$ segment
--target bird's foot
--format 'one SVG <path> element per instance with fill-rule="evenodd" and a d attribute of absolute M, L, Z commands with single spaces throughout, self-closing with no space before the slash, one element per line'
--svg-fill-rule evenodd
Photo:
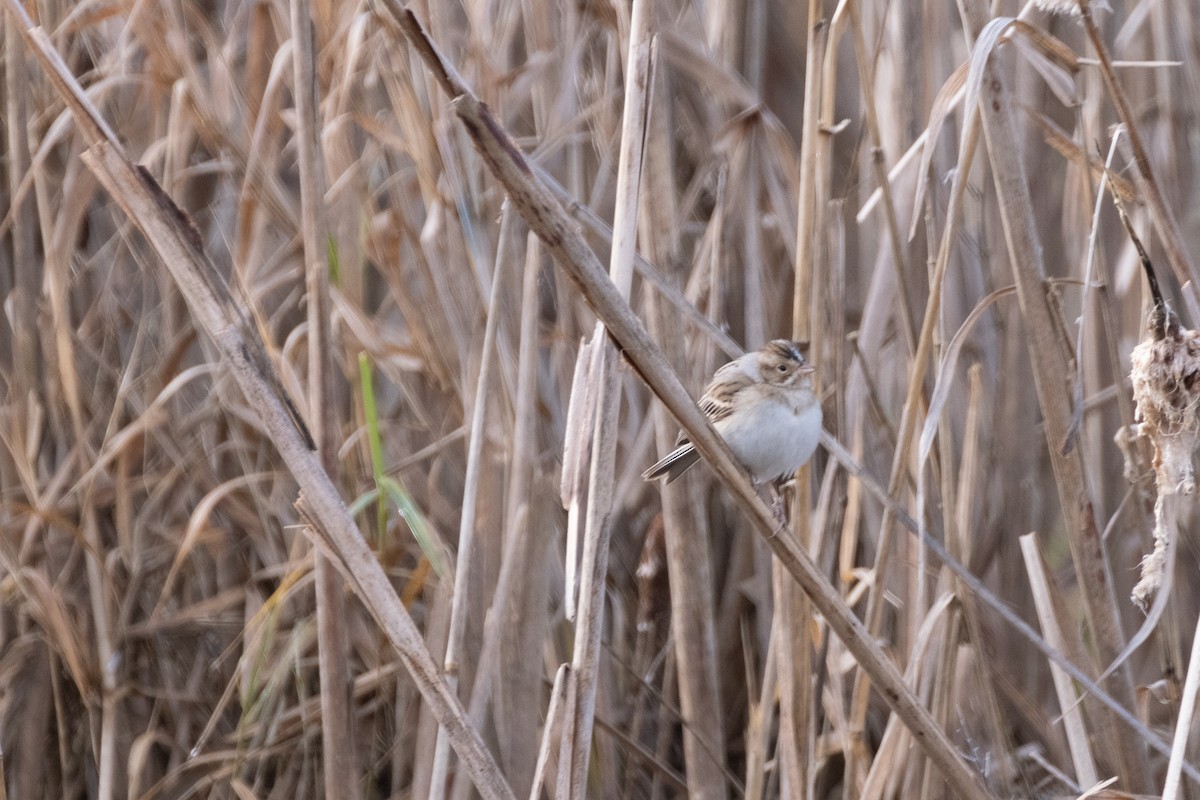
<path fill-rule="evenodd" d="M 789 521 L 788 520 L 784 500 L 782 495 L 778 488 L 772 484 L 767 484 L 766 491 L 771 509 L 776 523 L 771 534 L 772 538 L 788 528 Z"/>

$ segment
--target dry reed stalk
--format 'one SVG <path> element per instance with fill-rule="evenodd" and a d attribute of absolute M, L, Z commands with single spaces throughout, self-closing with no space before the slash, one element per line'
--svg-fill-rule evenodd
<path fill-rule="evenodd" d="M 967 180 L 974 157 L 979 135 L 974 112 L 968 114 L 964 123 L 949 206 L 915 350 L 911 364 L 898 435 L 889 474 L 887 497 L 896 497 L 905 482 L 908 456 L 915 438 L 919 414 L 923 404 L 923 386 L 934 342 L 934 335 L 942 301 L 942 290 L 946 275 L 960 211 L 968 186 Z M 877 636 L 882 623 L 883 601 L 883 581 L 888 572 L 891 557 L 894 514 L 886 507 L 879 531 L 873 565 L 874 581 L 871 586 L 866 617 L 867 629 Z M 858 780 L 857 760 L 863 757 L 861 737 L 867 711 L 868 687 L 862 669 L 857 672 L 850 715 L 852 744 L 847 763 L 847 780 Z"/>
<path fill-rule="evenodd" d="M 816 174 L 818 164 L 828 162 L 817 158 L 817 139 L 828 142 L 828 137 L 822 137 L 818 112 L 822 95 L 822 87 L 818 79 L 822 73 L 819 69 L 828 51 L 828 25 L 811 22 L 821 18 L 821 0 L 809 0 L 809 33 L 805 48 L 804 89 L 804 127 L 800 135 L 800 184 L 798 200 L 796 229 L 797 233 L 796 262 L 791 269 L 797 281 L 792 296 L 792 332 L 797 334 L 810 332 L 813 297 L 808 293 L 812 283 L 812 248 L 804 246 L 811 241 L 816 229 Z M 807 343 L 809 339 L 797 339 L 801 343 Z"/>
<path fill-rule="evenodd" d="M 688 788 L 690 796 L 723 798 L 727 796 L 726 775 L 715 755 L 726 750 L 724 713 L 717 659 L 717 640 L 714 622 L 713 567 L 709 531 L 704 515 L 700 513 L 691 481 L 661 484 L 666 570 L 670 589 L 671 637 L 673 642 L 683 724 L 684 763 L 687 767 Z M 666 146 L 670 130 L 665 79 L 657 69 L 649 87 L 647 132 L 640 231 L 643 247 L 655 264 L 675 263 L 680 251 L 680 225 L 671 187 L 670 154 Z M 684 340 L 665 328 L 658 299 L 650 296 L 646 302 L 651 331 L 664 345 L 664 354 L 674 363 L 684 363 L 687 349 Z M 656 452 L 669 452 L 677 435 L 677 427 L 661 406 L 654 413 Z"/>
<path fill-rule="evenodd" d="M 298 425 L 295 409 L 289 406 L 254 331 L 244 322 L 244 313 L 198 243 L 195 230 L 157 183 L 128 160 L 110 129 L 78 85 L 40 28 L 35 27 L 16 0 L 8 3 L 9 19 L 20 20 L 26 42 L 33 50 L 91 146 L 82 158 L 150 241 L 188 299 L 193 313 L 215 342 L 242 391 L 255 406 L 285 461 L 304 490 L 300 504 L 337 553 L 374 615 L 400 653 L 431 708 L 450 732 L 451 739 L 482 793 L 490 797 L 512 797 L 512 793 L 475 731 L 465 723 L 465 714 L 437 670 L 410 617 L 400 604 L 378 561 L 366 546 L 337 492 L 311 449 L 312 441 Z M 108 615 L 101 610 L 96 619 L 103 621 Z"/>
<path fill-rule="evenodd" d="M 537 769 L 529 757 L 537 758 L 537 751 L 522 746 L 506 728 L 521 729 L 520 718 L 537 710 L 532 695 L 537 689 L 526 684 L 513 661 L 521 659 L 545 633 L 531 621 L 539 587 L 538 571 L 530 570 L 531 554 L 541 552 L 543 543 L 535 543 L 529 490 L 534 478 L 534 384 L 538 357 L 537 316 L 527 311 L 535 307 L 541 257 L 537 239 L 529 233 L 522 284 L 521 317 L 512 460 L 513 475 L 509 485 L 502 560 L 488 615 L 492 623 L 485 625 L 474 680 L 469 691 L 468 709 L 473 726 L 482 730 L 487 709 L 491 706 L 502 752 L 507 752 L 506 765 L 519 790 Z M 510 643 L 512 655 L 504 654 L 504 639 Z M 455 786 L 467 789 L 466 781 L 458 781 Z M 528 761 L 528 772 L 520 766 Z"/>
<path fill-rule="evenodd" d="M 4 217 L 10 228 L 12 271 L 6 270 L 0 288 L 12 300 L 12 326 L 0 326 L 0 348 L 12 354 L 10 392 L 20 397 L 33 390 L 40 371 L 34 320 L 31 315 L 35 307 L 34 299 L 38 293 L 38 277 L 36 271 L 37 210 L 32 197 L 22 190 L 22 178 L 32 170 L 28 126 L 29 107 L 26 54 L 17 25 L 4 24 L 6 151 L 9 207 Z"/>
<path fill-rule="evenodd" d="M 875 76 L 868 59 L 865 40 L 858 2 L 852 0 L 846 5 L 853 34 L 858 76 L 863 95 L 863 105 L 867 129 L 871 139 L 872 164 L 881 193 L 891 252 L 891 266 L 895 271 L 898 290 L 895 301 L 898 308 L 901 331 L 910 353 L 916 350 L 916 326 L 912 318 L 911 282 L 904 251 L 905 240 L 902 236 L 891 194 L 891 185 L 886 165 L 873 87 Z"/>
<path fill-rule="evenodd" d="M 815 730 L 813 657 L 810 636 L 811 603 L 795 582 L 787 579 L 781 564 L 773 562 L 772 589 L 780 629 L 771 639 L 780 663 L 775 665 L 780 683 L 780 761 L 784 768 L 782 780 L 790 783 L 791 794 L 811 795 L 815 770 L 811 730 Z M 797 194 L 797 237 L 793 267 L 792 338 L 805 345 L 813 341 L 813 311 L 820 295 L 812 258 L 822 231 L 816 224 L 817 184 L 817 141 L 828 137 L 821 131 L 819 113 L 822 98 L 819 67 L 827 55 L 828 26 L 820 21 L 820 0 L 809 0 L 808 9 L 803 127 L 800 149 L 800 179 Z M 795 494 L 791 508 L 792 532 L 801 548 L 809 551 L 810 469 L 806 465 L 795 475 Z M 819 340 L 812 353 L 822 353 Z"/>
<path fill-rule="evenodd" d="M 487 435 L 486 415 L 495 391 L 492 381 L 492 366 L 497 360 L 494 354 L 500 317 L 499 299 L 500 291 L 507 281 L 506 267 L 513 259 L 505 245 L 513 239 L 511 212 L 506 208 L 501 216 L 499 240 L 485 327 L 473 400 L 468 438 L 466 475 L 464 481 L 449 633 L 444 656 L 443 668 L 449 687 L 458 694 L 460 674 L 466 642 L 467 605 L 474 582 L 475 562 L 480 558 L 475 543 L 484 439 Z M 430 798 L 440 800 L 445 796 L 450 762 L 450 745 L 444 728 L 438 730 L 431 781 Z"/>
<path fill-rule="evenodd" d="M 1011 275 L 993 188 L 978 169 L 954 185 L 958 131 L 916 151 L 967 97 L 965 52 L 991 15 L 986 2 L 919 6 L 858 2 L 855 30 L 848 3 L 756 3 L 658 6 L 663 82 L 651 115 L 633 305 L 655 321 L 691 388 L 744 342 L 788 331 L 797 301 L 808 316 L 830 432 L 857 449 L 849 461 L 834 438 L 813 498 L 807 555 L 828 575 L 840 527 L 846 600 L 858 612 L 872 582 L 895 593 L 878 634 L 942 728 L 1000 796 L 1059 797 L 1074 785 L 1071 751 L 1052 720 L 1054 663 L 1089 693 L 1080 606 L 1063 535 L 1017 304 L 998 302 L 952 343 L 950 334 Z M 0 134 L 0 474 L 0 735 L 8 797 L 95 796 L 102 759 L 109 794 L 310 795 L 323 779 L 316 562 L 291 505 L 292 479 L 167 274 L 77 156 L 83 143 L 52 86 L 7 44 L 21 33 L 7 24 L 0 74 L 5 121 Z M 451 630 L 452 584 L 428 559 L 448 564 L 461 514 L 472 402 L 497 258 L 521 239 L 498 236 L 504 195 L 413 49 L 398 45 L 368 4 L 313 3 L 322 124 L 315 126 L 331 185 L 322 201 L 337 260 L 329 307 L 335 368 L 365 352 L 377 381 L 358 404 L 337 396 L 339 486 L 363 528 L 382 533 L 375 554 L 429 647 L 439 653 Z M 711 555 L 711 608 L 680 610 L 688 590 L 657 588 L 658 627 L 711 626 L 723 748 L 690 754 L 686 683 L 705 676 L 678 638 L 655 645 L 633 630 L 637 539 L 661 503 L 636 473 L 651 457 L 657 416 L 668 437 L 676 425 L 626 373 L 616 440 L 613 518 L 589 790 L 607 796 L 680 797 L 705 768 L 733 794 L 784 796 L 807 767 L 810 800 L 834 797 L 843 771 L 854 658 L 818 615 L 804 630 L 770 594 L 800 596 L 764 540 L 738 534 L 739 511 L 702 468 L 685 483 L 684 556 Z M 42 0 L 29 5 L 125 146 L 191 215 L 217 269 L 227 270 L 292 397 L 307 393 L 301 120 L 290 97 L 295 62 L 286 2 L 101 5 Z M 571 657 L 570 626 L 562 621 L 562 519 L 547 489 L 557 482 L 572 360 L 596 317 L 562 271 L 534 269 L 500 287 L 475 531 L 461 663 L 464 703 L 516 794 L 527 794 L 536 772 L 556 782 L 554 750 L 538 768 L 546 709 L 555 670 Z M 1067 58 L 1018 74 L 1014 88 L 1034 124 L 1017 124 L 1053 291 L 1052 320 L 1075 355 L 1069 431 L 1082 452 L 1119 595 L 1131 588 L 1148 512 L 1107 442 L 1130 408 L 1115 359 L 1140 337 L 1137 269 L 1126 246 L 1112 262 L 1113 285 L 1097 288 L 1105 249 L 1125 242 L 1084 180 L 1100 170 L 1089 144 L 1114 113 L 1096 60 Z M 603 262 L 609 261 L 629 5 L 422 0 L 444 46 Z M 1188 197 L 1196 178 L 1185 136 L 1199 60 L 1190 4 L 1167 0 L 1095 16 L 1118 31 L 1113 61 L 1166 198 Z M 345 613 L 346 656 L 356 675 L 352 742 L 359 784 L 395 796 L 430 794 L 438 721 L 364 607 L 352 602 Z M 878 184 L 861 76 L 873 72 L 878 142 L 901 158 L 888 173 L 899 225 L 919 235 L 904 243 L 919 304 L 937 243 L 953 230 L 930 352 L 942 358 L 921 392 L 938 395 L 931 447 L 893 498 L 885 494 L 910 367 L 899 327 L 888 221 L 846 217 Z M 902 740 L 878 697 L 865 716 L 868 749 L 858 763 L 895 797 L 944 794 L 941 773 Z M 1058 616 L 1068 641 L 1060 653 L 1017 623 L 1034 615 L 1012 530 L 1046 530 L 1047 569 L 1068 570 Z M 1128 662 L 1136 680 L 1170 696 L 1185 659 L 1190 599 L 1161 591 L 1163 645 Z M 1166 769 L 1174 705 L 1146 702 L 1132 710 L 1099 693 L 1127 736 L 1153 745 L 1152 769 Z M 961 557 L 939 575 L 914 536 L 892 536 L 890 569 L 869 571 L 883 512 Z M 104 703 L 89 562 L 97 545 L 118 700 Z M 413 493 L 403 508 L 428 520 L 424 550 L 375 502 L 383 473 Z M 1089 46 L 1084 28 L 1023 9 L 1024 37 L 1046 30 L 1076 48 Z M 20 219 L 32 226 L 32 293 L 12 294 Z M 958 591 L 926 652 L 912 651 L 933 598 Z M 777 712 L 813 715 L 801 747 L 778 736 Z M 35 343 L 35 373 L 13 370 L 15 337 Z M 458 763 L 446 772 L 455 800 L 473 794 L 469 769 Z M 815 68 L 800 55 L 815 30 L 827 45 Z M 1100 774 L 1117 772 L 1092 725 Z M 708 25 L 723 25 L 719 52 L 705 49 Z M 794 266 L 808 259 L 811 275 L 795 283 Z M 1088 722 L 1109 712 L 1086 699 Z M 811 686 L 813 703 L 785 694 Z M 1129 465 L 1149 476 L 1139 449 Z"/>
<path fill-rule="evenodd" d="M 337 482 L 338 421 L 341 417 L 334 382 L 333 345 L 331 339 L 328 254 L 330 234 L 325 222 L 327 181 L 324 157 L 318 137 L 321 125 L 313 24 L 311 5 L 301 0 L 291 0 L 289 12 L 292 45 L 293 93 L 296 104 L 301 206 L 301 228 L 304 252 L 308 342 L 308 415 L 321 463 L 331 480 Z M 327 798 L 352 800 L 359 796 L 357 755 L 353 747 L 350 691 L 353 680 L 348 662 L 348 639 L 342 577 L 321 551 L 314 553 L 316 584 L 324 791 Z"/>
<path fill-rule="evenodd" d="M 616 374 L 616 352 L 602 323 L 598 323 L 591 343 L 600 349 L 590 379 L 600 387 L 593 433 L 583 550 L 580 563 L 580 601 L 571 670 L 567 677 L 557 790 L 557 796 L 566 800 L 586 797 L 586 783 L 596 702 L 605 589 L 609 553 L 616 458 L 616 432 L 621 386 Z M 628 43 L 613 231 L 609 277 L 623 301 L 628 301 L 632 283 L 645 136 L 652 76 L 650 6 L 646 0 L 635 0 L 632 8 Z"/>
<path fill-rule="evenodd" d="M 1078 0 L 1077 12 L 1081 19 L 1089 40 L 1096 52 L 1101 73 L 1110 98 L 1127 133 L 1145 199 L 1150 208 L 1153 222 L 1166 251 L 1168 260 L 1180 285 L 1196 284 L 1200 277 L 1181 242 L 1182 237 L 1175 216 L 1165 199 L 1139 132 L 1139 127 L 1123 90 L 1115 75 L 1107 47 L 1092 16 L 1090 0 Z"/>
<path fill-rule="evenodd" d="M 1099 779 L 1088 739 L 1088 730 L 1079 710 L 1077 694 L 1068 677 L 1056 664 L 1051 668 L 1060 707 L 1063 711 L 1064 728 L 1073 760 L 1077 785 L 1085 787 L 1094 785 Z M 1056 648 L 1064 649 L 1061 628 L 1056 612 L 1045 567 L 1038 547 L 1036 534 L 1030 533 L 1021 537 L 1020 541 L 1041 626 L 1049 643 Z"/>
<path fill-rule="evenodd" d="M 1028 330 L 1027 339 L 1037 392 L 1043 411 L 1046 437 L 1076 571 L 1081 577 L 1085 609 L 1102 661 L 1111 662 L 1122 649 L 1123 643 L 1109 565 L 1100 543 L 1087 488 L 1079 448 L 1063 453 L 1071 411 L 1070 398 L 1062 378 L 1069 372 L 1046 298 L 1044 285 L 1045 269 L 1020 148 L 1016 142 L 1005 80 L 993 58 L 987 58 L 979 104 L 1007 243 L 1023 319 Z M 1111 722 L 1102 722 L 1107 738 L 1110 758 L 1121 765 L 1121 775 L 1136 792 L 1148 785 L 1148 766 L 1144 748 L 1120 746 Z M 1133 694 L 1130 673 L 1126 669 L 1112 676 L 1115 698 L 1127 707 L 1132 706 Z M 992 31 L 1007 26 L 1007 20 L 989 22 Z"/>
<path fill-rule="evenodd" d="M 413 16 L 389 1 L 385 7 L 446 91 L 454 96 L 453 106 L 489 168 L 505 186 L 514 205 L 576 283 L 588 303 L 603 320 L 611 337 L 622 346 L 625 356 L 680 423 L 691 441 L 724 481 L 793 577 L 805 588 L 836 633 L 870 673 L 889 704 L 903 720 L 955 790 L 966 798 L 990 797 L 974 773 L 961 762 L 945 734 L 902 681 L 902 677 L 820 573 L 790 537 L 777 535 L 773 514 L 751 486 L 726 445 L 703 416 L 631 310 L 556 201 L 528 167 L 523 156 L 486 107 L 468 91 L 455 72 L 441 58 Z"/>
<path fill-rule="evenodd" d="M 1200 692 L 1200 620 L 1198 620 L 1196 632 L 1193 637 L 1192 649 L 1180 702 L 1173 741 L 1162 794 L 1162 800 L 1176 800 L 1181 790 L 1181 774 L 1186 757 L 1187 744 L 1195 713 L 1197 697 Z"/>
<path fill-rule="evenodd" d="M 599 384 L 593 377 L 597 372 L 596 361 L 598 357 L 599 344 L 593 340 L 583 340 L 576 355 L 564 431 L 564 444 L 559 497 L 567 513 L 564 576 L 564 614 L 567 620 L 574 621 L 576 617 L 578 590 L 578 567 L 586 492 L 586 465 L 595 422 L 595 410 L 598 402 Z"/>
<path fill-rule="evenodd" d="M 763 675 L 760 687 L 755 691 L 754 669 L 748 658 L 745 667 L 749 707 L 746 725 L 746 767 L 745 794 L 746 800 L 761 800 L 766 794 L 767 771 L 766 766 L 769 759 L 769 743 L 774 721 L 780 660 L 776 655 L 782 630 L 781 622 L 773 621 L 772 633 L 764 656 Z"/>
<path fill-rule="evenodd" d="M 544 728 L 528 800 L 540 800 L 543 788 L 546 783 L 545 774 L 553 757 L 555 738 L 553 734 L 563 724 L 562 715 L 562 704 L 565 693 L 566 678 L 570 668 L 568 664 L 562 664 L 556 672 L 549 700 Z"/>

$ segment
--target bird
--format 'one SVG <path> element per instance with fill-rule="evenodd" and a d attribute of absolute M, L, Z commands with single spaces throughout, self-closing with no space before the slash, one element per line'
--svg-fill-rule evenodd
<path fill-rule="evenodd" d="M 822 428 L 822 410 L 814 392 L 812 378 L 815 368 L 806 361 L 797 342 L 776 338 L 757 351 L 749 352 L 718 368 L 698 404 L 757 485 L 789 475 L 807 462 L 815 451 Z M 700 455 L 682 432 L 675 449 L 645 471 L 642 478 L 653 480 L 665 476 L 667 484 L 674 481 L 699 460 Z"/>

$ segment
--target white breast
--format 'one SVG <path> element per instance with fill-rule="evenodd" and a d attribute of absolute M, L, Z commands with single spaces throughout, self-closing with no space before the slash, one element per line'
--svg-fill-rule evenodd
<path fill-rule="evenodd" d="M 809 460 L 816 448 L 821 430 L 822 416 L 820 404 L 810 401 L 798 410 L 789 403 L 773 400 L 757 403 L 751 414 L 742 409 L 717 422 L 715 426 L 728 443 L 736 456 L 758 481 L 770 480 L 793 472 Z"/>

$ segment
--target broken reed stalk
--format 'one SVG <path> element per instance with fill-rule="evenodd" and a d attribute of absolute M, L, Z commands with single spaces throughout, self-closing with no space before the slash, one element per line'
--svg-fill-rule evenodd
<path fill-rule="evenodd" d="M 1178 797 L 1181 785 L 1181 773 L 1186 759 L 1187 743 L 1196 710 L 1197 697 L 1200 692 L 1200 618 L 1198 618 L 1196 630 L 1193 635 L 1191 653 L 1178 713 L 1170 757 L 1161 800 L 1174 800 Z"/>
<path fill-rule="evenodd" d="M 601 387 L 593 434 L 583 551 L 580 566 L 579 604 L 572 667 L 567 679 L 562 737 L 558 769 L 557 796 L 563 800 L 582 800 L 587 796 L 586 781 L 593 732 L 607 577 L 616 465 L 617 426 L 622 387 L 617 372 L 617 353 L 600 321 L 591 343 L 601 349 L 591 379 Z M 650 0 L 633 0 L 625 75 L 625 87 L 609 276 L 621 300 L 627 303 L 632 288 L 642 170 L 652 69 L 650 29 L 650 17 L 653 7 Z"/>
<path fill-rule="evenodd" d="M 474 546 L 483 445 L 486 438 L 486 413 L 490 405 L 489 396 L 496 394 L 492 384 L 492 367 L 498 359 L 493 355 L 500 315 L 499 298 L 501 289 L 508 279 L 509 264 L 515 259 L 507 246 L 512 238 L 513 217 L 507 206 L 501 213 L 499 241 L 492 277 L 491 292 L 486 312 L 485 328 L 472 407 L 458 537 L 458 543 L 449 626 L 443 664 L 447 685 L 458 694 L 462 652 L 465 646 L 467 616 L 475 562 L 479 556 Z M 430 785 L 430 800 L 441 800 L 445 795 L 450 764 L 450 744 L 443 727 L 437 733 Z M 499 628 L 499 620 L 493 620 L 493 627 Z"/>
<path fill-rule="evenodd" d="M 1075 569 L 1079 576 L 1085 612 L 1102 661 L 1110 664 L 1124 647 L 1109 564 L 1102 546 L 1086 484 L 1080 447 L 1062 452 L 1072 414 L 1071 396 L 1063 377 L 1070 374 L 1045 292 L 1043 252 L 1032 207 L 1021 148 L 1017 144 L 1006 80 L 997 63 L 999 51 L 988 56 L 979 102 L 1004 232 L 1026 334 L 1035 387 L 1042 410 L 1046 439 Z M 1127 789 L 1145 791 L 1150 784 L 1146 749 L 1121 738 L 1108 714 L 1099 722 L 1104 729 L 1108 755 L 1118 764 Z M 1135 707 L 1132 680 L 1127 668 L 1110 676 L 1114 698 L 1127 708 Z M 984 31 L 1009 24 L 1004 19 L 991 21 Z"/>
<path fill-rule="evenodd" d="M 476 729 L 483 730 L 498 681 L 502 680 L 502 638 L 508 636 L 520 637 L 536 627 L 524 622 L 516 622 L 514 633 L 509 630 L 509 620 L 524 620 L 524 609 L 511 607 L 528 596 L 524 590 L 525 584 L 535 579 L 528 569 L 529 553 L 542 551 L 540 543 L 534 544 L 529 493 L 533 478 L 536 361 L 538 353 L 537 340 L 538 316 L 530 310 L 536 308 L 541 256 L 538 240 L 528 233 L 522 287 L 518 366 L 512 458 L 512 479 L 505 506 L 507 510 L 500 569 L 487 617 L 493 622 L 485 625 L 473 682 L 466 696 L 470 722 Z M 504 714 L 493 714 L 500 741 L 505 741 Z M 466 788 L 466 781 L 456 780 L 455 798 L 460 797 L 458 787 Z M 504 220 L 512 218 L 509 209 L 505 207 Z M 509 701 L 515 705 L 520 699 L 514 698 Z"/>
<path fill-rule="evenodd" d="M 290 25 L 292 38 L 293 94 L 296 104 L 301 206 L 301 225 L 306 283 L 309 418 L 322 466 L 334 483 L 338 474 L 338 394 L 334 391 L 334 347 L 331 338 L 328 250 L 329 233 L 325 224 L 327 182 L 323 151 L 319 143 L 320 117 L 312 9 L 306 0 L 291 0 Z M 352 800 L 359 796 L 357 753 L 352 749 L 348 629 L 342 577 L 321 548 L 315 548 L 314 562 L 322 734 L 321 758 L 325 796 L 334 800 Z"/>
<path fill-rule="evenodd" d="M 1064 728 L 1075 769 L 1076 781 L 1080 787 L 1091 787 L 1099 780 L 1088 737 L 1088 732 L 1082 716 L 1078 701 L 1078 693 L 1068 675 L 1059 667 L 1051 661 L 1051 670 L 1055 688 L 1063 718 Z M 1020 543 L 1032 592 L 1032 596 L 1041 626 L 1048 643 L 1061 650 L 1065 649 L 1060 625 L 1056 615 L 1056 605 L 1038 546 L 1036 534 L 1031 533 L 1020 537 Z"/>
<path fill-rule="evenodd" d="M 524 156 L 486 107 L 469 91 L 433 46 L 414 16 L 394 0 L 385 0 L 384 9 L 423 59 L 444 90 L 453 97 L 452 105 L 491 172 L 504 186 L 514 204 L 582 294 L 642 378 L 676 418 L 696 448 L 717 473 L 790 574 L 801 584 L 839 637 L 871 677 L 880 692 L 960 798 L 991 798 L 975 773 L 964 764 L 953 744 L 905 683 L 899 671 L 813 563 L 790 536 L 779 535 L 773 513 L 757 493 L 725 443 L 714 430 L 599 263 L 580 232 L 526 162 Z"/>
<path fill-rule="evenodd" d="M 432 712 L 443 726 L 481 794 L 488 798 L 513 798 L 514 794 L 476 731 L 467 724 L 464 710 L 446 684 L 420 634 L 374 554 L 368 547 L 315 452 L 312 442 L 281 387 L 255 328 L 201 247 L 194 227 L 152 177 L 129 161 L 110 128 L 87 97 L 40 27 L 35 27 L 18 0 L 6 0 L 10 20 L 20 25 L 26 42 L 40 62 L 55 89 L 73 114 L 78 128 L 90 145 L 82 159 L 146 237 L 174 278 L 196 320 L 216 344 L 229 371 L 261 419 L 282 458 L 303 491 L 297 506 L 315 525 L 306 530 L 316 543 L 328 546 L 338 558 L 362 599 L 397 651 Z"/>

